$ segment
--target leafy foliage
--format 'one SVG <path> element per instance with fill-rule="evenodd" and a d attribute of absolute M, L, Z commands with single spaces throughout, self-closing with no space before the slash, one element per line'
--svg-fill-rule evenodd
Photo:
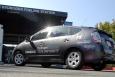
<path fill-rule="evenodd" d="M 100 22 L 100 23 L 96 25 L 96 29 L 97 28 L 101 30 L 103 30 L 109 34 L 111 34 L 114 40 L 115 40 L 115 20 L 112 20 L 112 22 L 106 22 L 108 21 L 102 22 Z"/>

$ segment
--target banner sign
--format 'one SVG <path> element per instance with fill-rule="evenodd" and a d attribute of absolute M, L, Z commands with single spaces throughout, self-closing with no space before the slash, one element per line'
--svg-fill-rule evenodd
<path fill-rule="evenodd" d="M 22 11 L 28 12 L 32 12 L 44 14 L 57 14 L 55 13 L 57 12 L 48 10 L 36 9 L 30 8 L 20 7 L 12 6 L 0 5 L 0 9 L 9 10 Z"/>

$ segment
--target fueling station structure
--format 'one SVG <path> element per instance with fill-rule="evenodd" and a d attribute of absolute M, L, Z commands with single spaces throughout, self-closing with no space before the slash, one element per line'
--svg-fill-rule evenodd
<path fill-rule="evenodd" d="M 1 5 L 0 6 L 0 24 L 4 25 L 3 26 L 4 33 L 3 38 L 3 43 L 6 44 L 17 44 L 21 42 L 25 39 L 25 37 L 29 36 L 43 28 L 49 25 L 51 26 L 58 25 L 63 25 L 67 17 L 67 12 L 54 11 L 50 10 L 39 9 L 33 8 L 19 7 L 15 6 Z"/>

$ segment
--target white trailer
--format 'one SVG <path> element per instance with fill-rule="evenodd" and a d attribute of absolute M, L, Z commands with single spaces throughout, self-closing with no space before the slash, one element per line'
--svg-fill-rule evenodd
<path fill-rule="evenodd" d="M 2 53 L 3 41 L 3 25 L 0 24 L 0 65 L 2 62 Z"/>

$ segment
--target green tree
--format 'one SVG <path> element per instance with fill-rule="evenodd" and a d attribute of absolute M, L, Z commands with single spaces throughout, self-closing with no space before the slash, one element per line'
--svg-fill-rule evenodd
<path fill-rule="evenodd" d="M 111 20 L 113 21 L 111 23 L 106 21 L 107 22 L 100 22 L 100 23 L 96 25 L 96 29 L 97 28 L 106 32 L 107 32 L 109 35 L 110 33 L 115 41 L 115 20 Z"/>
<path fill-rule="evenodd" d="M 115 20 L 113 20 L 111 24 L 111 34 L 114 40 L 115 40 Z"/>

